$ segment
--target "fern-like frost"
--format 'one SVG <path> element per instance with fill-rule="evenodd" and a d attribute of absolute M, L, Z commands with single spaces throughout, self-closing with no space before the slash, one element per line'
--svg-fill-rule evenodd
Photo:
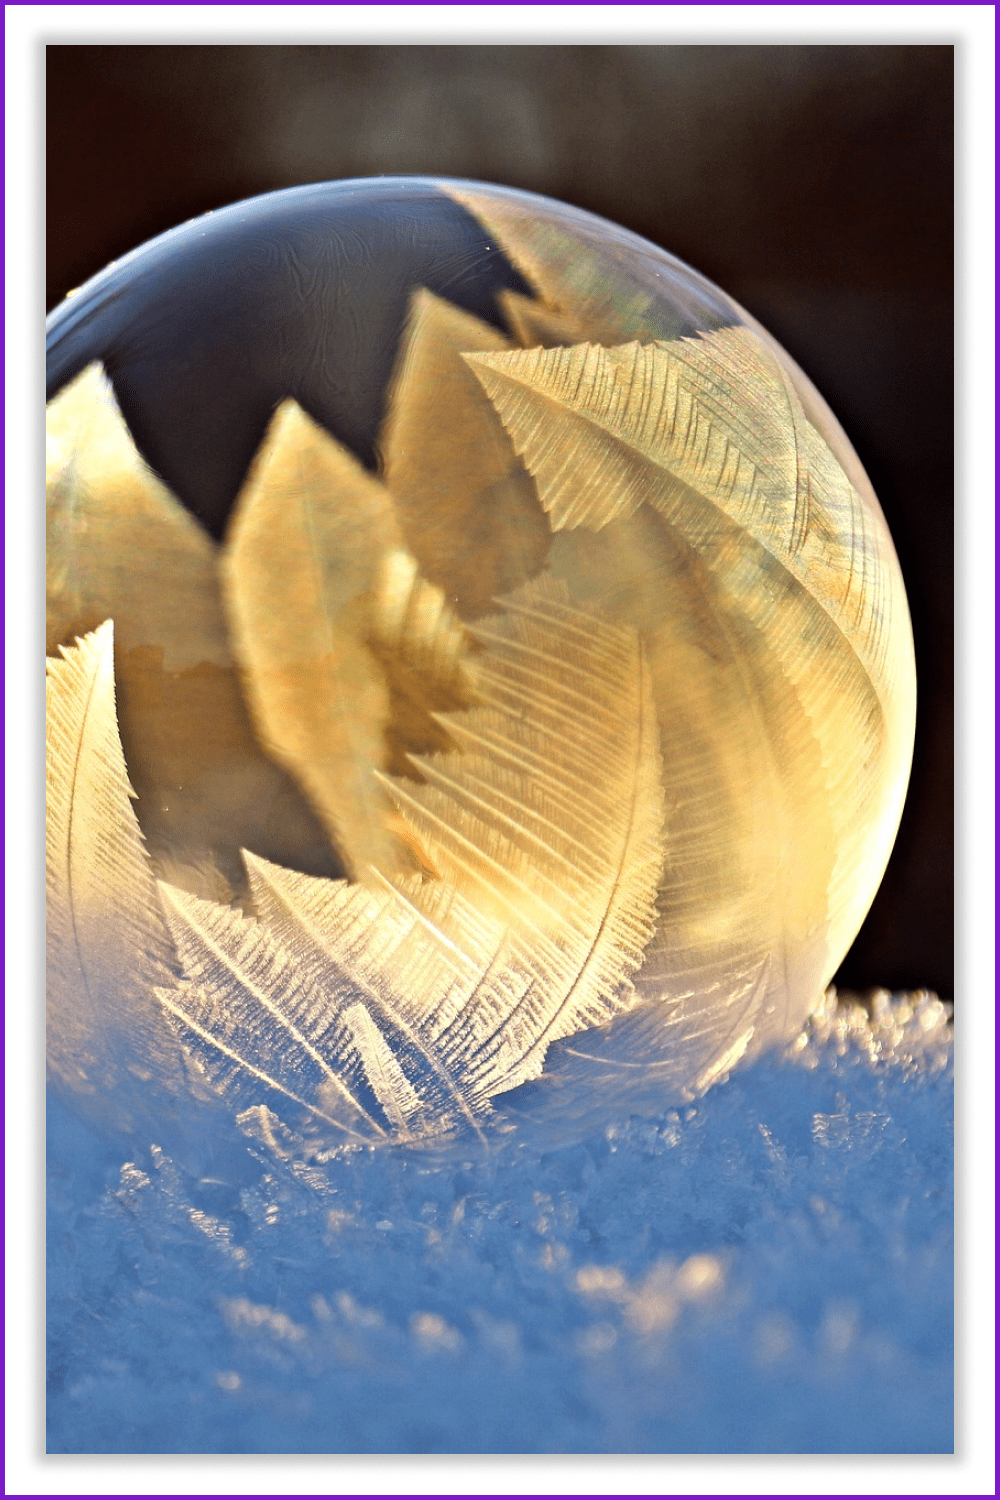
<path fill-rule="evenodd" d="M 648 674 L 636 634 L 569 605 L 559 587 L 544 579 L 505 601 L 505 611 L 478 629 L 477 708 L 447 717 L 447 729 L 463 749 L 421 760 L 424 784 L 384 778 L 384 786 L 438 878 L 391 882 L 374 870 L 364 886 L 309 877 L 245 856 L 258 921 L 166 888 L 167 919 L 186 976 L 180 992 L 162 997 L 212 1080 L 242 1110 L 267 1102 L 262 1091 L 348 1137 L 411 1139 L 477 1125 L 496 1096 L 540 1074 L 548 1044 L 629 1010 L 636 998 L 631 979 L 653 930 L 663 814 L 657 733 Z"/>
<path fill-rule="evenodd" d="M 439 589 L 422 579 L 404 545 L 388 490 L 290 400 L 277 411 L 232 518 L 221 560 L 225 602 L 246 696 L 262 743 L 303 789 L 352 877 L 362 878 L 370 863 L 399 876 L 412 866 L 386 815 L 388 805 L 373 772 L 389 769 L 393 746 L 398 739 L 433 746 L 444 743 L 426 708 L 457 706 L 463 702 L 462 658 L 466 639 Z"/>
<path fill-rule="evenodd" d="M 172 953 L 156 895 L 154 876 L 135 814 L 116 721 L 111 621 L 47 662 L 46 723 L 47 1058 L 51 1077 L 74 1096 L 88 1096 L 90 1112 L 127 1129 L 144 1113 L 149 1080 L 158 1088 L 180 1086 L 179 1055 L 153 995 L 154 987 L 172 984 Z"/>
<path fill-rule="evenodd" d="M 751 328 L 731 327 L 695 338 L 467 354 L 535 483 L 556 532 L 549 563 L 580 598 L 594 598 L 614 618 L 643 624 L 653 669 L 667 775 L 669 861 L 660 900 L 662 920 L 638 982 L 645 995 L 677 1002 L 663 1017 L 724 1044 L 745 1001 L 758 1009 L 758 1042 L 784 1035 L 797 1021 L 787 1008 L 822 992 L 871 899 L 871 871 L 885 864 L 898 822 L 913 728 L 912 664 L 903 591 L 888 532 L 875 505 L 864 502 L 810 418 L 782 362 Z M 636 580 L 635 590 L 608 601 L 600 593 L 617 555 Z M 644 595 L 643 555 L 670 558 Z M 675 1060 L 686 1050 L 669 1043 Z"/>

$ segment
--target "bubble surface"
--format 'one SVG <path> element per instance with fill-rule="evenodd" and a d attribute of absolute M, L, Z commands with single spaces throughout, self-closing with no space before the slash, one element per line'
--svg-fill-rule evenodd
<path fill-rule="evenodd" d="M 900 568 L 875 495 L 836 420 L 797 366 L 745 312 L 696 272 L 625 230 L 546 198 L 470 182 L 381 179 L 293 188 L 210 214 L 145 245 L 77 291 L 49 320 L 47 648 L 50 654 L 50 828 L 63 817 L 50 857 L 50 910 L 87 910 L 92 951 L 109 931 L 124 948 L 90 964 L 63 921 L 49 999 L 50 1058 L 56 1078 L 97 1114 L 126 1077 L 218 1095 L 251 1133 L 320 1150 L 339 1140 L 421 1140 L 497 1124 L 571 1133 L 613 1108 L 653 1109 L 697 1096 L 741 1060 L 796 1035 L 849 948 L 880 881 L 899 820 L 912 750 L 915 671 Z M 89 812 L 78 794 L 78 776 L 91 775 Z M 126 771 L 137 801 L 113 792 Z"/>

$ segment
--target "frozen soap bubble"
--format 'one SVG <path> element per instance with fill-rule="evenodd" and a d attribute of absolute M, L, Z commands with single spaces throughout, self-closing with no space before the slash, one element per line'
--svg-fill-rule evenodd
<path fill-rule="evenodd" d="M 530 194 L 466 182 L 383 179 L 294 188 L 206 215 L 140 248 L 70 296 L 48 322 L 49 1051 L 51 1076 L 94 1115 L 133 1129 L 150 1118 L 152 1097 L 218 1096 L 247 1130 L 320 1151 L 345 1140 L 414 1140 L 539 1118 L 561 1133 L 698 1095 L 737 1061 L 796 1033 L 850 946 L 880 881 L 900 817 L 912 748 L 915 668 L 900 569 L 876 498 L 843 433 L 813 387 L 771 338 L 716 287 L 659 249 L 596 217 Z"/>

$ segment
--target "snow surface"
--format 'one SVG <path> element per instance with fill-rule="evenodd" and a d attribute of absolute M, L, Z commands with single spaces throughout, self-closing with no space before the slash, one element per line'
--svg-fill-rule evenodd
<path fill-rule="evenodd" d="M 317 1167 L 242 1141 L 201 1178 L 154 1149 L 127 1161 L 51 1100 L 48 1115 L 48 1453 L 53 1454 L 339 1454 L 946 1453 L 952 1451 L 952 1049 L 948 1010 L 931 996 L 876 997 L 872 1017 L 830 999 L 790 1049 L 736 1073 L 693 1107 L 609 1123 L 581 1143 L 547 1149 L 516 1131 L 488 1150 L 474 1142 L 434 1153 L 402 1148 L 350 1149 Z"/>

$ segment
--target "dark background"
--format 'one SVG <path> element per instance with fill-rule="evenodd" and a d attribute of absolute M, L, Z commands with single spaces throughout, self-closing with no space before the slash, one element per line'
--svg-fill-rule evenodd
<path fill-rule="evenodd" d="M 847 989 L 928 987 L 953 996 L 953 49 L 948 46 L 348 46 L 55 46 L 47 54 L 47 306 L 141 242 L 191 217 L 241 198 L 298 183 L 385 173 L 466 176 L 541 192 L 603 215 L 656 242 L 713 279 L 768 327 L 816 382 L 849 434 L 875 486 L 897 545 L 911 604 L 918 669 L 918 722 L 913 778 L 896 850 L 870 916 L 835 981 Z"/>

